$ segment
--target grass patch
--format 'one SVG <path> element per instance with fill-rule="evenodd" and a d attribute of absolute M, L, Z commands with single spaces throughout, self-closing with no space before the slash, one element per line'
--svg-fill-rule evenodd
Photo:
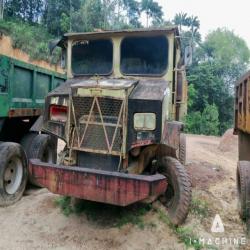
<path fill-rule="evenodd" d="M 180 242 L 184 243 L 187 248 L 192 248 L 196 250 L 207 249 L 218 249 L 214 246 L 210 245 L 205 245 L 205 246 L 200 243 L 199 240 L 198 236 L 195 235 L 191 227 L 177 227 L 171 223 L 166 213 L 159 209 L 156 209 L 156 213 L 157 212 L 159 216 L 159 220 L 160 220 L 166 224 L 177 236 L 180 241 Z"/>
<path fill-rule="evenodd" d="M 73 209 L 72 209 L 70 197 L 60 197 L 55 200 L 55 204 L 59 207 L 60 207 L 60 208 L 62 212 L 65 216 L 68 216 L 73 213 Z"/>
<path fill-rule="evenodd" d="M 143 229 L 145 228 L 145 223 L 142 217 L 152 209 L 151 205 L 145 204 L 135 204 L 126 208 L 104 204 L 94 202 L 82 201 L 78 201 L 74 204 L 71 203 L 71 197 L 60 197 L 56 199 L 56 205 L 60 207 L 62 212 L 65 216 L 69 216 L 71 214 L 81 215 L 83 212 L 87 216 L 88 220 L 93 221 L 101 225 L 104 225 L 110 227 L 116 227 L 120 228 L 125 225 L 128 224 L 136 225 L 138 228 Z"/>
<path fill-rule="evenodd" d="M 193 198 L 192 201 L 191 205 L 190 212 L 195 215 L 201 219 L 206 218 L 209 216 L 210 216 L 211 213 L 207 202 L 196 198 Z"/>

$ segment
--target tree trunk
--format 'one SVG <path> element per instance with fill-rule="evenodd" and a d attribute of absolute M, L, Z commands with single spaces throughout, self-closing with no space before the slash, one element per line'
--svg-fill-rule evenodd
<path fill-rule="evenodd" d="M 0 20 L 3 20 L 4 16 L 4 0 L 0 0 Z"/>

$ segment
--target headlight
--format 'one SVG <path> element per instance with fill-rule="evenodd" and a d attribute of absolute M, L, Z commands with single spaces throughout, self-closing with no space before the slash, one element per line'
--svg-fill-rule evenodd
<path fill-rule="evenodd" d="M 137 130 L 155 130 L 156 126 L 156 114 L 152 113 L 138 113 L 134 114 L 134 128 Z"/>

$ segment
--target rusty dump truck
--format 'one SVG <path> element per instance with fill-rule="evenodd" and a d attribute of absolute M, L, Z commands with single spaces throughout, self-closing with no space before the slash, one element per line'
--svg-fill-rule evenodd
<path fill-rule="evenodd" d="M 182 133 L 183 127 L 182 119 L 185 115 L 187 110 L 187 83 L 185 75 L 185 64 L 181 52 L 180 37 L 176 26 L 162 29 L 146 29 L 115 31 L 105 31 L 89 33 L 75 33 L 65 34 L 61 40 L 51 44 L 51 48 L 58 46 L 63 50 L 62 63 L 67 69 L 68 78 L 67 82 L 48 94 L 46 100 L 43 121 L 43 131 L 65 141 L 66 145 L 58 164 L 45 163 L 38 159 L 30 159 L 29 170 L 30 176 L 39 185 L 45 187 L 54 193 L 87 200 L 122 206 L 127 206 L 136 202 L 152 202 L 158 198 L 166 206 L 171 222 L 176 225 L 182 224 L 187 215 L 191 199 L 191 188 L 190 179 L 183 164 L 185 163 L 185 138 Z"/>
<path fill-rule="evenodd" d="M 248 227 L 250 230 L 250 71 L 243 75 L 236 84 L 235 91 L 235 134 L 238 134 L 239 144 L 239 160 L 237 168 L 237 183 L 239 211 L 240 216 L 243 220 L 247 222 Z"/>

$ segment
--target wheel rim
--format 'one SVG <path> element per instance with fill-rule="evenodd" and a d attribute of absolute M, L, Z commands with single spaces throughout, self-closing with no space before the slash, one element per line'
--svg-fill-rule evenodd
<path fill-rule="evenodd" d="M 20 186 L 22 181 L 23 175 L 23 167 L 21 159 L 17 157 L 15 157 L 9 161 L 4 173 L 4 185 L 6 192 L 10 195 L 12 195 L 16 193 Z"/>
<path fill-rule="evenodd" d="M 46 148 L 44 152 L 42 157 L 42 161 L 48 163 L 53 163 L 53 154 L 51 150 L 49 149 L 51 148 Z"/>

